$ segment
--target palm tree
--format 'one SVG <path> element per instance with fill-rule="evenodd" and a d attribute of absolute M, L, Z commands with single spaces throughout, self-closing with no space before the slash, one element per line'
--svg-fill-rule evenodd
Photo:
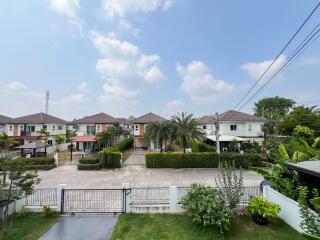
<path fill-rule="evenodd" d="M 184 154 L 186 151 L 186 149 L 192 141 L 197 140 L 201 140 L 203 136 L 203 133 L 198 129 L 197 125 L 198 125 L 197 121 L 193 118 L 193 114 L 189 114 L 184 112 L 180 113 L 182 114 L 178 113 L 177 115 L 173 116 L 172 122 L 175 127 L 175 138 L 176 142 L 182 146 L 184 150 Z"/>
<path fill-rule="evenodd" d="M 160 144 L 160 152 L 163 152 L 163 141 L 165 144 L 165 148 L 166 146 L 167 141 L 171 139 L 171 129 L 172 125 L 169 121 L 161 122 L 157 122 L 159 121 L 155 122 L 152 122 L 148 124 L 146 130 L 145 135 L 144 137 L 145 141 L 149 142 L 153 140 L 159 140 Z"/>

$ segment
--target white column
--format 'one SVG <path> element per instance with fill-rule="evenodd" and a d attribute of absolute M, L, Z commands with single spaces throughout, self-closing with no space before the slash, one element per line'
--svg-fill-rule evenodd
<path fill-rule="evenodd" d="M 61 212 L 61 207 L 62 201 L 61 203 L 62 197 L 62 189 L 65 189 L 66 188 L 66 184 L 59 184 L 57 191 L 57 212 Z"/>
<path fill-rule="evenodd" d="M 58 153 L 54 153 L 54 157 L 56 166 L 60 165 L 59 164 L 59 154 Z"/>
<path fill-rule="evenodd" d="M 130 183 L 122 183 L 122 188 L 125 189 L 125 196 L 124 194 L 125 206 L 126 212 L 129 213 L 131 212 L 130 201 Z"/>
<path fill-rule="evenodd" d="M 178 190 L 176 186 L 170 186 L 169 189 L 169 202 L 170 212 L 172 212 L 173 213 L 178 211 Z"/>

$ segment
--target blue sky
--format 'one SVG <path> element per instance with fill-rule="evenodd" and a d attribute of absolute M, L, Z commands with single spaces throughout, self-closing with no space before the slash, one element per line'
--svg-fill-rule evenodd
<path fill-rule="evenodd" d="M 0 6 L 0 114 L 15 117 L 45 110 L 45 91 L 50 90 L 50 100 L 49 113 L 69 120 L 104 111 L 112 115 L 127 117 L 131 115 L 137 116 L 151 111 L 168 117 L 179 111 L 187 111 L 199 115 L 225 111 L 233 108 L 241 97 L 274 58 L 316 4 L 314 0 L 299 1 L 301 0 L 265 1 L 245 0 L 241 1 L 191 0 L 43 0 L 18 1 L 3 0 Z M 305 51 L 281 76 L 276 79 L 255 100 L 262 97 L 278 95 L 291 98 L 300 103 L 320 104 L 319 92 L 320 39 Z M 319 9 L 294 43 L 297 44 L 315 25 L 320 18 Z M 279 58 L 276 67 L 286 59 L 288 51 Z M 252 112 L 253 101 L 243 109 L 247 112 Z"/>

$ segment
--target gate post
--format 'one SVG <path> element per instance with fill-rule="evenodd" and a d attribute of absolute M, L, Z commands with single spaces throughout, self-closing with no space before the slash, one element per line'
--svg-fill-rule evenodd
<path fill-rule="evenodd" d="M 64 204 L 63 197 L 64 199 L 63 189 L 67 188 L 66 187 L 66 184 L 59 184 L 57 191 L 57 211 L 63 213 L 63 207 L 62 205 Z"/>
<path fill-rule="evenodd" d="M 177 212 L 178 208 L 178 190 L 176 186 L 170 186 L 169 189 L 169 211 L 173 213 L 176 212 Z"/>
<path fill-rule="evenodd" d="M 124 193 L 124 197 L 123 201 L 124 201 L 123 203 L 124 213 L 129 212 L 131 212 L 130 203 L 130 195 L 131 191 L 130 184 L 128 183 L 123 183 L 122 185 Z"/>

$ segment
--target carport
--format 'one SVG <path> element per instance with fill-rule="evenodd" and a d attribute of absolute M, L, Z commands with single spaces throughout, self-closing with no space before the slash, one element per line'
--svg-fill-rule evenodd
<path fill-rule="evenodd" d="M 24 156 L 24 152 L 26 149 L 31 150 L 32 150 L 32 155 L 33 157 L 38 156 L 46 156 L 47 154 L 47 147 L 51 146 L 50 145 L 45 143 L 39 142 L 32 142 L 30 143 L 29 143 L 16 147 L 16 149 L 20 149 L 21 150 L 21 154 L 22 158 Z M 44 147 L 44 152 L 37 152 L 37 149 L 43 149 Z"/>

